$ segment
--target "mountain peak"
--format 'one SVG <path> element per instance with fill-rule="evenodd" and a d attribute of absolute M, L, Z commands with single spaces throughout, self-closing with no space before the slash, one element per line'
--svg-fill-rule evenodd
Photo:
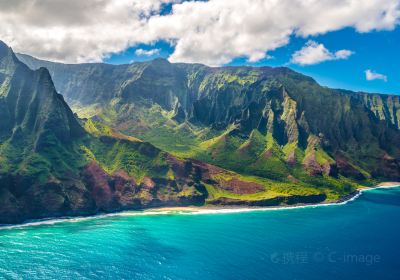
<path fill-rule="evenodd" d="M 158 57 L 151 61 L 152 65 L 153 64 L 168 65 L 171 64 L 167 59 L 160 57 Z"/>
<path fill-rule="evenodd" d="M 9 54 L 10 51 L 10 47 L 2 41 L 0 39 L 0 59 L 4 57 Z"/>
<path fill-rule="evenodd" d="M 18 59 L 16 55 L 13 51 L 12 48 L 7 45 L 7 44 L 0 40 L 0 63 L 2 70 L 7 72 L 10 73 L 17 67 L 22 66 L 22 68 L 24 68 L 28 69 L 28 67 Z"/>
<path fill-rule="evenodd" d="M 9 45 L 5 44 L 6 43 L 1 40 L 0 41 L 0 49 L 4 48 L 8 48 L 8 46 Z"/>
<path fill-rule="evenodd" d="M 15 133 L 12 131 L 18 131 L 19 136 L 23 135 L 25 140 L 32 140 L 36 145 L 45 142 L 46 138 L 55 136 L 60 142 L 67 142 L 78 136 L 83 135 L 83 129 L 75 118 L 72 112 L 63 99 L 57 92 L 55 88 L 50 74 L 47 68 L 41 67 L 37 70 L 31 70 L 25 64 L 18 60 L 12 49 L 7 46 L 4 42 L 0 41 L 0 70 L 3 75 L 0 85 L 6 93 L 5 98 L 0 98 L 0 108 L 2 104 L 5 109 L 4 115 L 2 120 L 6 125 L 0 127 L 0 134 L 5 140 L 8 137 L 14 138 Z M 14 105 L 16 110 L 10 110 Z"/>

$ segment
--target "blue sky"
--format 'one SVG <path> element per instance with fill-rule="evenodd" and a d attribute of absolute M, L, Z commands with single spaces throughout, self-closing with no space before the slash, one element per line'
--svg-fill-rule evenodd
<path fill-rule="evenodd" d="M 173 62 L 200 63 L 213 66 L 229 65 L 286 66 L 313 77 L 323 85 L 334 87 L 363 91 L 400 94 L 400 75 L 395 68 L 399 63 L 398 47 L 400 43 L 400 0 L 244 0 L 59 0 L 43 1 L 17 0 L 18 4 L 11 1 L 0 1 L 0 39 L 8 44 L 17 52 L 28 54 L 41 59 L 67 63 L 102 62 L 120 64 L 163 57 Z"/>
<path fill-rule="evenodd" d="M 305 38 L 292 36 L 288 45 L 279 48 L 267 53 L 272 57 L 253 63 L 249 63 L 246 57 L 238 58 L 224 65 L 240 65 L 263 66 L 287 66 L 297 71 L 313 77 L 321 84 L 329 87 L 371 92 L 400 94 L 400 73 L 399 69 L 400 63 L 400 29 L 398 26 L 395 30 L 389 31 L 376 31 L 365 33 L 356 32 L 353 28 L 347 28 L 322 35 L 312 36 Z M 150 45 L 141 44 L 122 52 L 110 56 L 103 62 L 114 64 L 120 64 L 129 63 L 135 61 L 141 61 L 150 60 L 159 57 L 168 58 L 174 51 L 174 47 L 164 41 L 159 41 Z M 343 49 L 349 50 L 354 52 L 348 59 L 325 61 L 317 64 L 300 66 L 290 62 L 293 54 L 304 46 L 310 39 L 323 45 L 332 52 Z M 365 72 L 368 69 L 387 76 L 387 82 L 381 79 L 371 80 L 367 80 Z M 158 49 L 159 53 L 149 56 L 139 56 L 134 54 L 137 49 L 149 50 Z"/>

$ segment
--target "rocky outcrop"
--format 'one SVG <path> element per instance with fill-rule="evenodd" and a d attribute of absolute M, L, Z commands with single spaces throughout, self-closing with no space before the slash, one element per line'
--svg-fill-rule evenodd
<path fill-rule="evenodd" d="M 34 71 L 30 70 L 27 66 L 18 61 L 12 50 L 3 45 L 0 57 L 0 64 L 2 67 L 3 82 L 1 86 L 0 105 L 2 117 L 2 126 L 0 130 L 0 137 L 4 142 L 7 138 L 14 142 L 19 141 L 23 138 L 31 139 L 36 149 L 40 149 L 47 144 L 47 140 L 52 137 L 63 143 L 67 143 L 79 137 L 84 135 L 84 131 L 78 122 L 70 109 L 64 101 L 63 97 L 56 92 L 48 70 L 44 68 L 40 68 Z"/>
<path fill-rule="evenodd" d="M 110 212 L 125 209 L 138 209 L 155 206 L 204 204 L 206 194 L 201 186 L 201 173 L 188 162 L 183 162 L 171 156 L 165 161 L 166 154 L 148 143 L 144 143 L 134 138 L 115 133 L 108 135 L 92 135 L 86 132 L 63 99 L 56 91 L 47 68 L 31 70 L 17 59 L 12 50 L 0 42 L 0 112 L 2 119 L 0 126 L 0 224 L 21 222 L 30 219 L 44 218 L 71 215 L 86 215 L 101 212 Z M 144 175 L 139 182 L 130 175 L 135 170 L 141 171 Z M 104 166 L 122 166 L 118 169 L 108 173 Z M 118 156 L 103 157 L 108 151 L 117 152 Z M 168 169 L 175 178 L 169 178 L 165 173 Z M 184 166 L 183 173 L 179 175 L 179 166 Z"/>
<path fill-rule="evenodd" d="M 47 69 L 31 70 L 18 60 L 10 48 L 0 42 L 0 113 L 3 118 L 0 127 L 0 224 L 17 223 L 32 219 L 66 216 L 87 215 L 104 212 L 111 212 L 129 209 L 142 209 L 151 207 L 170 206 L 203 205 L 208 195 L 204 182 L 216 188 L 224 188 L 237 194 L 251 193 L 264 190 L 262 186 L 236 178 L 236 174 L 200 161 L 179 159 L 145 142 L 126 136 L 107 127 L 88 120 L 79 122 L 71 111 L 61 95 L 57 93 Z M 228 181 L 214 178 L 218 174 L 228 174 L 233 178 Z M 85 124 L 86 130 L 80 124 Z"/>
<path fill-rule="evenodd" d="M 400 170 L 396 168 L 396 164 L 389 164 L 387 168 L 376 168 L 381 162 L 385 153 L 397 161 L 400 157 L 400 136 L 399 123 L 400 105 L 398 96 L 361 93 L 331 89 L 318 85 L 313 79 L 283 67 L 274 68 L 268 67 L 227 67 L 213 68 L 196 64 L 172 64 L 165 60 L 159 59 L 153 61 L 120 66 L 113 66 L 101 64 L 86 64 L 75 66 L 47 62 L 21 55 L 21 59 L 34 68 L 48 66 L 58 88 L 69 102 L 83 104 L 102 103 L 107 104 L 114 99 L 116 111 L 127 106 L 133 106 L 146 108 L 155 104 L 165 110 L 171 112 L 171 118 L 179 123 L 189 123 L 224 133 L 230 126 L 235 125 L 239 134 L 248 138 L 254 129 L 264 135 L 271 134 L 279 146 L 294 144 L 304 150 L 310 145 L 309 138 L 315 136 L 321 138 L 320 148 L 335 160 L 335 154 L 344 153 L 353 165 L 360 164 L 376 177 L 384 178 L 388 175 L 400 178 Z M 334 163 L 321 164 L 311 156 L 306 160 L 305 168 L 310 175 L 326 175 L 336 171 Z M 135 109 L 131 109 L 128 114 L 122 114 L 114 121 L 128 124 L 130 119 L 135 117 Z M 140 137 L 146 135 L 142 128 L 133 129 L 129 127 L 128 132 Z M 289 167 L 294 169 L 295 161 L 293 154 L 289 160 Z M 98 88 L 106 79 L 110 85 Z M 346 174 L 345 168 L 339 168 L 339 173 Z M 246 153 L 244 145 L 241 152 Z"/>
<path fill-rule="evenodd" d="M 8 47 L 0 42 L 0 168 L 0 223 L 20 222 L 28 219 L 74 215 L 83 215 L 120 210 L 164 206 L 201 205 L 205 204 L 222 205 L 272 206 L 323 202 L 332 193 L 337 196 L 344 196 L 354 191 L 354 184 L 368 180 L 400 180 L 400 135 L 398 124 L 398 98 L 394 96 L 371 95 L 323 88 L 312 79 L 286 68 L 270 68 L 232 67 L 212 68 L 201 65 L 175 64 L 162 60 L 119 66 L 99 64 L 67 65 L 35 60 L 25 56 L 20 56 L 33 70 L 22 64 Z M 198 160 L 179 158 L 162 151 L 151 144 L 122 134 L 105 125 L 96 127 L 93 123 L 106 120 L 99 116 L 91 120 L 77 120 L 65 102 L 63 96 L 69 103 L 83 106 L 96 104 L 105 113 L 130 133 L 142 136 L 159 129 L 156 135 L 150 133 L 151 139 L 161 137 L 167 148 L 180 135 L 171 133 L 184 131 L 186 135 L 180 150 L 196 146 L 194 155 Z M 146 123 L 147 118 L 156 118 L 156 122 Z M 56 93 L 52 77 L 57 88 L 63 95 Z"/>
<path fill-rule="evenodd" d="M 395 127 L 395 128 L 400 129 L 400 96 L 396 95 L 367 94 L 363 93 L 358 93 L 357 96 L 366 106 L 378 119 L 389 123 Z"/>

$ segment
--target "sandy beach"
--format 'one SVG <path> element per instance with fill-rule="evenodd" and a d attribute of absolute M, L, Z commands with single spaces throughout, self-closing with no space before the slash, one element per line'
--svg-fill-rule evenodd
<path fill-rule="evenodd" d="M 385 182 L 380 184 L 375 188 L 390 187 L 396 187 L 400 186 L 400 182 Z"/>
<path fill-rule="evenodd" d="M 324 202 L 316 204 L 306 204 L 284 205 L 260 207 L 223 206 L 219 207 L 211 206 L 202 206 L 198 207 L 194 206 L 165 207 L 155 208 L 151 208 L 143 210 L 133 210 L 111 213 L 100 214 L 89 216 L 63 217 L 37 220 L 28 221 L 24 223 L 12 225 L 0 225 L 0 229 L 8 229 L 32 226 L 45 225 L 50 225 L 65 222 L 77 222 L 87 220 L 98 219 L 110 217 L 127 216 L 137 216 L 160 215 L 172 215 L 176 214 L 185 215 L 214 214 L 221 214 L 238 213 L 262 211 L 285 210 L 289 209 L 310 208 L 323 207 L 328 206 L 343 205 L 358 198 L 363 192 L 373 190 L 379 188 L 387 188 L 400 187 L 400 182 L 385 182 L 373 187 L 368 187 L 360 189 L 353 193 L 335 202 Z"/>
<path fill-rule="evenodd" d="M 306 204 L 284 205 L 273 206 L 263 207 L 251 207 L 229 206 L 203 206 L 197 207 L 193 206 L 181 207 L 168 207 L 152 208 L 144 210 L 143 212 L 156 214 L 159 213 L 180 213 L 184 214 L 185 212 L 189 214 L 214 213 L 220 212 L 221 213 L 247 212 L 252 211 L 274 210 L 283 209 L 313 207 L 345 204 L 357 198 L 362 192 L 372 190 L 379 188 L 387 188 L 400 187 L 400 182 L 383 182 L 374 187 L 368 187 L 362 188 L 351 194 L 335 202 L 325 202 L 314 204 Z"/>

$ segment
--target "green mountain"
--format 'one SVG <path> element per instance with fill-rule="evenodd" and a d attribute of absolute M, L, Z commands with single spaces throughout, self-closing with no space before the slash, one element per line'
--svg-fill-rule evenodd
<path fill-rule="evenodd" d="M 25 55 L 16 55 L 4 43 L 0 43 L 0 217 L 0 223 L 14 223 L 29 219 L 68 215 L 82 215 L 130 209 L 164 206 L 193 205 L 243 205 L 258 206 L 336 201 L 352 193 L 362 185 L 372 185 L 385 180 L 400 180 L 400 96 L 359 93 L 322 87 L 311 78 L 285 68 L 220 67 L 212 68 L 197 64 L 172 64 L 163 59 L 126 65 L 86 64 L 71 65 L 42 61 Z"/>
<path fill-rule="evenodd" d="M 328 197 L 328 188 L 318 189 L 309 184 L 286 181 L 278 182 L 266 177 L 230 171 L 198 160 L 186 159 L 172 155 L 134 137 L 125 135 L 106 125 L 101 117 L 79 120 L 69 108 L 62 95 L 57 93 L 49 72 L 46 68 L 30 69 L 18 59 L 11 49 L 0 42 L 0 224 L 21 222 L 29 219 L 71 215 L 84 215 L 128 209 L 141 209 L 151 207 L 189 205 L 219 205 L 223 204 L 234 205 L 244 204 L 253 206 L 320 202 L 333 197 Z M 338 196 L 351 192 L 351 188 L 343 192 L 335 192 Z M 172 121 L 174 116 L 164 118 Z M 113 113 L 112 108 L 106 113 Z M 150 113 L 153 118 L 157 114 Z"/>
<path fill-rule="evenodd" d="M 202 160 L 246 175 L 257 176 L 279 182 L 299 182 L 316 187 L 324 186 L 336 193 L 344 193 L 356 183 L 369 184 L 383 180 L 400 180 L 400 96 L 362 93 L 321 87 L 313 79 L 283 67 L 277 68 L 228 67 L 212 68 L 197 64 L 172 64 L 163 59 L 126 65 L 86 64 L 70 65 L 41 61 L 25 55 L 18 56 L 33 69 L 43 66 L 48 68 L 55 82 L 56 87 L 64 96 L 75 112 L 82 117 L 92 117 L 124 133 L 138 137 L 178 156 Z"/>

